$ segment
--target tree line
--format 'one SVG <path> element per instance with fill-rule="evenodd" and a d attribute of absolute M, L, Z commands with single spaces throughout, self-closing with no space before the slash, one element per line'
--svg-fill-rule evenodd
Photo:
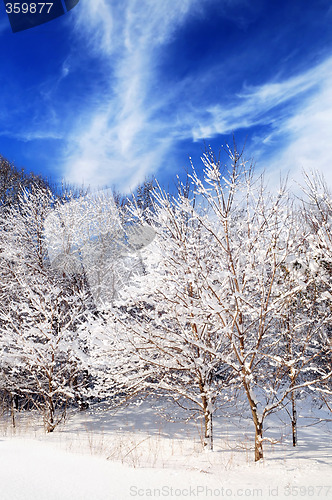
<path fill-rule="evenodd" d="M 46 429 L 51 432 L 64 417 L 68 405 L 83 408 L 91 401 L 105 399 L 112 405 L 127 404 L 130 399 L 145 393 L 168 396 L 192 418 L 202 418 L 205 446 L 213 450 L 213 417 L 232 403 L 239 412 L 246 408 L 255 430 L 255 461 L 263 459 L 264 424 L 271 414 L 283 409 L 289 414 L 293 445 L 297 444 L 297 399 L 304 396 L 318 400 L 331 412 L 332 196 L 322 177 L 317 174 L 304 174 L 301 194 L 289 192 L 286 182 L 271 190 L 234 145 L 224 160 L 208 149 L 202 157 L 203 169 L 196 172 L 194 165 L 183 183 L 179 181 L 172 194 L 155 181 L 145 181 L 128 199 L 108 189 L 97 193 L 68 189 L 52 189 L 46 181 L 20 172 L 2 158 L 0 168 L 0 272 L 1 276 L 0 303 L 0 389 L 4 405 L 10 410 L 13 418 L 18 407 L 27 409 L 37 408 L 43 416 Z"/>

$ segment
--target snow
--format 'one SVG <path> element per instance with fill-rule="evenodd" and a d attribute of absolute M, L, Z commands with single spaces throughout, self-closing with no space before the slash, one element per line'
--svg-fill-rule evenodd
<path fill-rule="evenodd" d="M 91 410 L 73 415 L 65 425 L 46 435 L 32 420 L 20 416 L 16 432 L 2 420 L 0 436 L 0 468 L 1 500 L 123 500 L 135 498 L 233 498 L 240 497 L 267 498 L 275 496 L 279 499 L 288 498 L 296 493 L 302 498 L 331 498 L 332 490 L 327 489 L 332 462 L 331 430 L 327 425 L 305 426 L 308 422 L 303 419 L 299 429 L 300 444 L 296 450 L 291 447 L 289 429 L 278 420 L 271 421 L 271 429 L 266 431 L 269 436 L 280 438 L 278 444 L 264 443 L 265 459 L 260 463 L 253 463 L 252 434 L 250 421 L 232 422 L 228 419 L 220 417 L 214 419 L 215 433 L 215 452 L 203 452 L 197 430 L 197 424 L 180 421 L 175 423 L 167 422 L 151 402 L 121 410 L 114 414 L 106 410 Z"/>

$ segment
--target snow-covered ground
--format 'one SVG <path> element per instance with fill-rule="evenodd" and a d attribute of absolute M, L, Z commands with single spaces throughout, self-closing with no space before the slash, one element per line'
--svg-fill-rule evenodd
<path fill-rule="evenodd" d="M 279 441 L 275 444 L 265 443 L 265 460 L 261 463 L 253 463 L 253 445 L 250 421 L 220 417 L 215 419 L 215 452 L 203 452 L 198 424 L 193 422 L 168 422 L 159 412 L 160 404 L 150 402 L 139 406 L 133 406 L 114 412 L 95 408 L 71 416 L 64 426 L 59 427 L 51 434 L 46 435 L 37 423 L 23 415 L 19 415 L 16 431 L 12 429 L 9 422 L 2 418 L 0 428 L 0 500 L 121 500 L 136 498 L 282 498 L 332 499 L 331 467 L 332 463 L 332 430 L 330 424 L 311 425 L 316 419 L 300 419 L 299 444 L 296 449 L 292 449 L 289 428 L 277 416 L 267 422 L 266 436 Z"/>

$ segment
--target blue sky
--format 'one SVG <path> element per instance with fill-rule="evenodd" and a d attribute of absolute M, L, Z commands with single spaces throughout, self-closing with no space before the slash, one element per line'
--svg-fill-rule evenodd
<path fill-rule="evenodd" d="M 233 132 L 240 147 L 246 140 L 246 157 L 254 159 L 258 169 L 266 169 L 272 180 L 289 172 L 291 177 L 299 180 L 301 169 L 320 169 L 332 186 L 332 5 L 330 0 L 82 0 L 69 14 L 41 26 L 15 34 L 11 32 L 3 3 L 0 4 L 0 153 L 20 167 L 60 180 L 64 178 L 71 182 L 90 184 L 96 187 L 116 184 L 121 191 L 128 191 L 147 176 L 156 176 L 164 185 L 189 166 L 189 155 L 199 170 L 199 158 L 206 144 L 217 150 L 231 140 Z"/>

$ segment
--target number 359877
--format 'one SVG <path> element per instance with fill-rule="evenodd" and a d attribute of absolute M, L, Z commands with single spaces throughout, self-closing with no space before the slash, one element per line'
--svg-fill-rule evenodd
<path fill-rule="evenodd" d="M 49 14 L 52 8 L 53 3 L 22 3 L 14 2 L 16 3 L 6 3 L 6 13 L 9 14 L 15 13 L 18 14 L 22 13 L 25 14 L 39 14 L 44 13 Z"/>

